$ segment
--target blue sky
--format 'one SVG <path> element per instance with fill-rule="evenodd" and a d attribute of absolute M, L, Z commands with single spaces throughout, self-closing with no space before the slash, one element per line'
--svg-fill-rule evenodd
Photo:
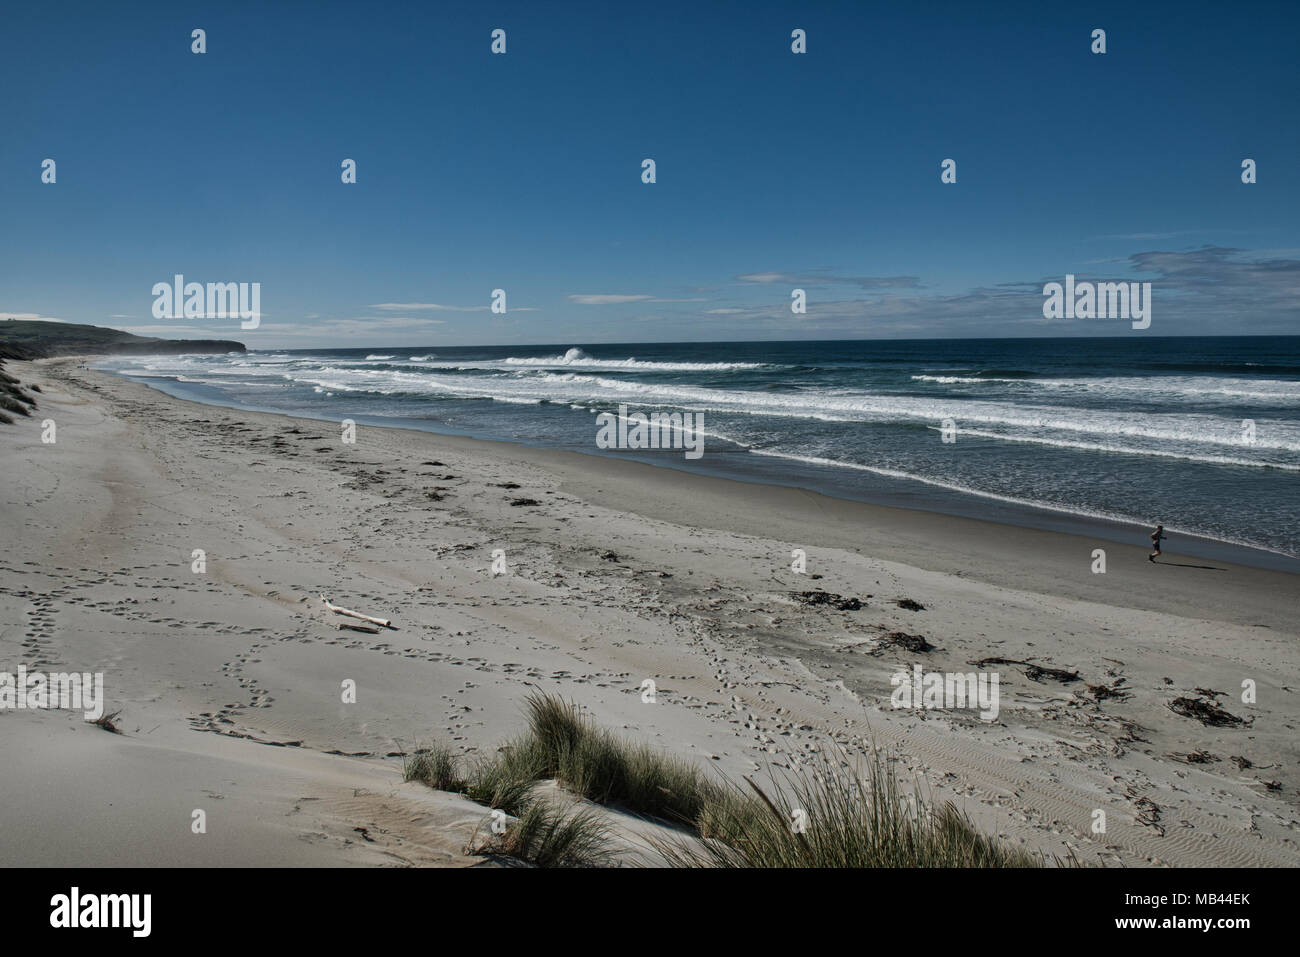
<path fill-rule="evenodd" d="M 1122 334 L 1125 327 L 1042 319 L 1042 285 L 1066 275 L 1152 282 L 1153 335 L 1300 333 L 1300 76 L 1294 51 L 1300 8 L 1296 3 L 1174 4 L 552 3 L 58 4 L 11 6 L 0 39 L 0 316 L 49 317 L 158 335 L 237 337 L 253 347 Z M 244 333 L 234 320 L 154 320 L 152 287 L 179 272 L 192 282 L 261 282 L 262 326 Z M 790 290 L 807 290 L 807 314 L 790 313 Z M 492 289 L 506 289 L 507 315 L 488 311 Z M 490 54 L 490 32 L 507 30 L 507 54 Z M 1107 30 L 1107 54 L 1090 53 L 1092 29 Z M 340 183 L 344 158 L 357 160 L 357 184 Z M 807 31 L 807 54 L 790 52 L 792 29 Z M 957 160 L 957 183 L 939 182 L 943 159 Z M 1243 185 L 1240 164 L 1256 159 L 1259 182 Z M 192 29 L 206 30 L 207 53 L 191 54 Z M 657 161 L 657 183 L 640 182 L 644 157 Z M 41 161 L 57 161 L 57 183 L 41 183 Z"/>

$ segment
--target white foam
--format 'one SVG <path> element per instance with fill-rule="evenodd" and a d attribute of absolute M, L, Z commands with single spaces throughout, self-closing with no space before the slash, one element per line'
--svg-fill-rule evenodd
<path fill-rule="evenodd" d="M 1017 433 L 1007 433 L 968 429 L 958 429 L 960 435 L 1081 450 L 1171 458 L 1211 464 L 1259 468 L 1271 468 L 1288 471 L 1300 471 L 1300 465 L 1248 459 L 1227 456 L 1201 455 L 1183 452 L 1121 446 L 1109 444 L 1060 440 Z M 937 426 L 929 426 L 936 431 L 943 431 Z"/>
<path fill-rule="evenodd" d="M 766 363 L 708 362 L 674 362 L 644 361 L 631 357 L 624 359 L 598 359 L 589 357 L 577 347 L 568 349 L 562 357 L 508 357 L 501 362 L 507 366 L 546 368 L 572 366 L 585 368 L 613 370 L 622 369 L 635 369 L 651 371 L 726 371 L 763 368 Z"/>
<path fill-rule="evenodd" d="M 1047 390 L 1056 389 L 1102 393 L 1108 396 L 1151 397 L 1173 395 L 1197 397 L 1218 396 L 1280 402 L 1300 402 L 1300 382 L 1285 380 L 1262 380 L 1224 377 L 1190 376 L 1111 377 L 1060 379 L 992 377 L 918 374 L 910 377 L 914 381 L 940 384 L 1013 385 Z"/>

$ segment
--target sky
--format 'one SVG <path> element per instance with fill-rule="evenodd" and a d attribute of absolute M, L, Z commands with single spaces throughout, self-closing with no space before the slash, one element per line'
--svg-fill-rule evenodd
<path fill-rule="evenodd" d="M 11 5 L 0 28 L 0 316 L 102 324 L 150 336 L 238 338 L 252 348 L 1002 336 L 1300 334 L 1300 76 L 1295 53 L 1300 3 L 1267 3 L 618 3 L 51 3 Z M 1043 285 L 1066 277 L 1152 283 L 1151 328 L 1043 317 Z M 260 282 L 261 324 L 242 331 L 237 319 L 155 319 L 153 286 L 179 274 L 188 282 Z M 805 289 L 807 312 L 791 312 L 792 289 Z M 492 54 L 492 30 L 505 29 L 506 53 Z M 792 53 L 792 30 L 805 30 L 807 53 Z M 1257 183 L 1242 183 L 1243 159 L 1256 161 Z M 493 289 L 505 289 L 505 314 L 491 312 Z M 205 30 L 206 53 L 192 53 L 192 30 Z M 356 160 L 356 183 L 342 183 L 343 160 Z M 956 161 L 956 183 L 941 182 L 943 160 Z M 1106 30 L 1106 53 L 1092 53 L 1094 29 Z M 55 160 L 55 183 L 42 182 L 43 160 Z M 655 183 L 641 181 L 645 158 L 655 160 Z"/>

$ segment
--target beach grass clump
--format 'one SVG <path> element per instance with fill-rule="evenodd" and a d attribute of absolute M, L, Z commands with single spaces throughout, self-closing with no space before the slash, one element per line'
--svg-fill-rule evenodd
<path fill-rule="evenodd" d="M 0 409 L 24 416 L 30 416 L 30 410 L 29 406 L 20 401 L 21 393 L 16 389 L 12 391 L 0 391 Z"/>
<path fill-rule="evenodd" d="M 459 793 L 475 802 L 515 817 L 502 834 L 493 836 L 480 844 L 471 839 L 469 854 L 510 857 L 541 867 L 595 867 L 609 861 L 608 828 L 589 808 L 564 809 L 534 794 L 543 773 L 535 740 L 527 736 L 501 748 L 494 757 L 477 759 L 462 773 L 462 758 L 444 743 L 422 748 L 404 760 L 404 780 L 421 782 L 434 789 Z"/>
<path fill-rule="evenodd" d="M 650 745 L 629 743 L 598 725 L 576 705 L 548 695 L 532 694 L 526 702 L 530 736 L 546 777 L 554 779 L 573 792 L 601 804 L 618 805 L 629 811 L 692 827 L 708 802 L 720 796 L 720 789 L 697 766 L 664 754 Z"/>
<path fill-rule="evenodd" d="M 545 776 L 532 742 L 525 738 L 502 747 L 495 757 L 477 760 L 467 776 L 462 793 L 475 802 L 519 816 L 534 804 L 533 790 Z"/>
<path fill-rule="evenodd" d="M 451 748 L 441 744 L 436 744 L 423 748 L 404 759 L 403 772 L 405 781 L 419 781 L 434 789 L 455 792 L 464 792 L 464 782 L 457 774 L 458 758 Z"/>
<path fill-rule="evenodd" d="M 656 839 L 655 847 L 670 865 L 683 867 L 924 868 L 941 867 L 972 868 L 1037 867 L 1042 862 L 1030 854 L 1007 847 L 977 831 L 968 818 L 949 803 L 932 808 L 915 791 L 903 791 L 893 770 L 878 752 L 873 752 L 865 768 L 843 769 L 824 758 L 809 777 L 789 777 L 763 785 L 746 777 L 744 787 L 728 782 L 724 799 L 710 805 L 700 824 L 701 840 Z"/>
<path fill-rule="evenodd" d="M 502 834 L 471 848 L 471 853 L 508 856 L 544 868 L 598 867 L 610 862 L 609 828 L 590 807 L 563 808 L 550 801 L 533 801 Z"/>
<path fill-rule="evenodd" d="M 0 363 L 0 422 L 7 424 L 12 424 L 14 420 L 7 413 L 13 413 L 24 416 L 30 416 L 30 411 L 36 408 L 36 399 L 21 388 L 20 380 L 3 371 L 3 363 Z M 31 386 L 39 392 L 39 387 Z"/>
<path fill-rule="evenodd" d="M 523 813 L 532 802 L 532 791 L 542 778 L 536 758 L 528 749 L 529 741 L 504 746 L 491 758 L 483 757 L 466 762 L 444 743 L 422 748 L 405 759 L 403 766 L 404 780 L 421 782 L 434 789 L 462 794 L 477 803 L 515 815 Z"/>
<path fill-rule="evenodd" d="M 462 774 L 456 757 L 443 745 L 423 749 L 406 760 L 404 769 L 406 780 L 419 780 L 434 788 L 462 793 L 475 802 L 516 814 L 528 806 L 530 792 L 540 781 L 554 779 L 569 791 L 603 805 L 616 805 L 634 813 L 660 818 L 674 824 L 693 827 L 707 803 L 723 797 L 723 790 L 694 765 L 662 753 L 649 744 L 629 743 L 598 725 L 575 704 L 553 696 L 535 693 L 526 700 L 527 732 L 499 749 L 495 756 L 477 760 Z"/>
<path fill-rule="evenodd" d="M 643 743 L 629 742 L 595 723 L 576 703 L 536 692 L 525 701 L 528 730 L 489 758 L 480 758 L 462 773 L 457 756 L 441 745 L 421 750 L 405 761 L 405 778 L 458 793 L 517 818 L 506 830 L 471 852 L 507 855 L 542 866 L 591 866 L 607 859 L 608 828 L 590 808 L 565 810 L 535 794 L 539 782 L 552 779 L 581 798 L 669 823 L 683 829 L 675 836 L 650 839 L 667 864 L 684 867 L 993 868 L 1042 866 L 1043 860 L 983 834 L 949 802 L 932 807 L 916 790 L 904 790 L 892 762 L 876 750 L 858 765 L 824 755 L 804 774 L 789 773 L 761 784 L 748 777 L 741 786 Z"/>

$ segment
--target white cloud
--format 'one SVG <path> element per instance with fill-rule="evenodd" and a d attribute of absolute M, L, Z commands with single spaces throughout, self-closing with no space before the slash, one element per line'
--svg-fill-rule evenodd
<path fill-rule="evenodd" d="M 44 316 L 32 313 L 22 313 L 0 312 L 0 320 L 9 319 L 31 321 L 41 321 L 59 323 L 64 323 L 68 321 L 59 318 Z"/>
<path fill-rule="evenodd" d="M 571 302 L 587 305 L 596 305 L 619 304 L 636 302 L 675 303 L 706 302 L 710 300 L 702 298 L 665 298 L 642 294 L 632 295 L 608 294 L 571 294 L 567 297 Z"/>
<path fill-rule="evenodd" d="M 232 325 L 224 326 L 210 325 L 206 326 L 190 325 L 184 326 L 180 325 L 116 326 L 109 327 L 139 336 L 174 339 L 212 339 L 237 340 L 241 338 L 240 333 L 246 333 L 236 322 Z"/>
<path fill-rule="evenodd" d="M 490 305 L 458 306 L 433 303 L 382 303 L 369 305 L 369 308 L 396 311 L 440 311 L 463 312 L 481 312 L 490 310 Z M 536 307 L 509 307 L 508 312 L 526 312 L 539 311 Z"/>
<path fill-rule="evenodd" d="M 647 295 L 588 294 L 570 294 L 568 297 L 570 301 L 580 304 L 591 305 L 619 304 L 623 303 L 652 301 L 654 297 Z"/>
<path fill-rule="evenodd" d="M 817 285 L 852 285 L 868 290 L 911 289 L 920 288 L 920 279 L 914 276 L 842 276 L 832 274 L 825 270 L 813 270 L 805 273 L 789 273 L 771 272 L 743 274 L 736 277 L 738 281 L 764 284 L 781 283 L 794 286 Z"/>
<path fill-rule="evenodd" d="M 396 311 L 420 311 L 424 310 L 435 311 L 480 311 L 488 309 L 487 305 L 466 307 L 432 303 L 388 303 L 372 304 L 368 308 Z"/>

